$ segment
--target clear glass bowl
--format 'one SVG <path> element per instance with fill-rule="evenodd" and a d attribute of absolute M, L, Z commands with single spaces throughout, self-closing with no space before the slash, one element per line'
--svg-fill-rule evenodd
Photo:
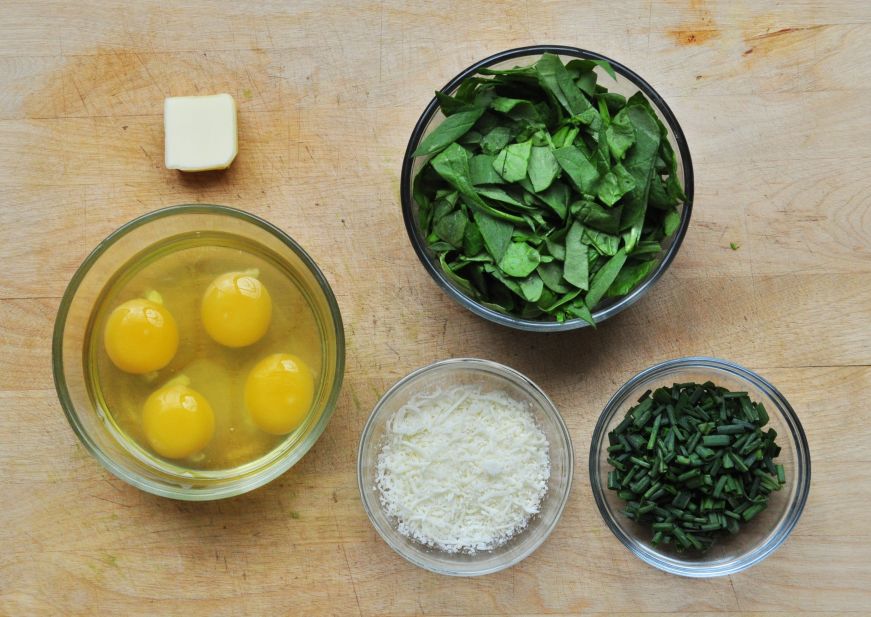
<path fill-rule="evenodd" d="M 574 47 L 551 45 L 539 45 L 503 51 L 478 62 L 463 70 L 439 91 L 450 94 L 466 79 L 482 68 L 503 69 L 533 64 L 545 53 L 558 54 L 565 62 L 574 58 L 604 60 L 610 63 L 617 75 L 616 82 L 598 67 L 599 78 L 612 91 L 628 96 L 640 90 L 648 98 L 659 118 L 669 129 L 669 140 L 676 154 L 678 173 L 682 178 L 687 199 L 680 208 L 681 216 L 680 225 L 671 238 L 664 242 L 660 262 L 634 290 L 624 297 L 603 301 L 593 315 L 597 323 L 615 315 L 638 301 L 662 275 L 674 259 L 685 235 L 691 215 L 694 191 L 694 177 L 689 149 L 683 132 L 673 113 L 658 92 L 638 75 L 618 62 L 596 53 Z M 412 158 L 412 154 L 422 140 L 445 119 L 434 97 L 415 125 L 408 143 L 402 165 L 400 195 L 406 229 L 414 249 L 425 268 L 439 286 L 458 303 L 483 318 L 519 330 L 548 332 L 578 329 L 590 325 L 582 319 L 573 319 L 562 322 L 525 319 L 496 311 L 479 303 L 470 297 L 447 277 L 421 231 L 418 218 L 418 206 L 412 196 L 412 181 L 428 159 L 424 157 Z"/>
<path fill-rule="evenodd" d="M 520 562 L 539 547 L 555 527 L 565 506 L 571 488 L 573 468 L 573 449 L 568 431 L 560 415 L 548 397 L 530 380 L 515 370 L 487 360 L 460 358 L 437 362 L 412 372 L 389 389 L 377 404 L 364 427 L 359 448 L 357 467 L 358 483 L 364 507 L 374 528 L 393 550 L 412 563 L 435 573 L 458 576 L 475 576 L 497 572 Z M 375 485 L 377 460 L 383 443 L 387 422 L 398 409 L 417 393 L 436 386 L 447 387 L 458 384 L 480 384 L 486 389 L 496 389 L 506 392 L 516 400 L 527 402 L 530 411 L 549 442 L 551 473 L 539 513 L 531 518 L 526 528 L 504 544 L 490 551 L 480 551 L 474 554 L 449 553 L 425 546 L 401 534 L 382 508 L 378 490 Z"/>
<path fill-rule="evenodd" d="M 180 205 L 154 211 L 125 224 L 100 243 L 76 271 L 63 296 L 55 324 L 53 340 L 53 370 L 56 389 L 63 409 L 76 435 L 101 464 L 118 477 L 136 487 L 154 494 L 184 500 L 209 500 L 233 496 L 252 490 L 274 479 L 295 464 L 312 446 L 323 432 L 336 405 L 344 370 L 344 333 L 338 305 L 328 283 L 314 262 L 296 242 L 278 228 L 251 214 L 227 207 L 211 205 Z M 319 325 L 323 361 L 323 375 L 316 387 L 314 409 L 303 427 L 265 456 L 232 470 L 212 471 L 189 470 L 161 462 L 155 457 L 147 457 L 136 451 L 120 433 L 92 391 L 87 375 L 86 335 L 100 298 L 110 280 L 138 254 L 156 245 L 168 245 L 173 237 L 204 232 L 216 232 L 239 237 L 290 275 L 308 301 Z"/>
<path fill-rule="evenodd" d="M 606 405 L 595 427 L 590 448 L 589 469 L 592 490 L 601 514 L 610 529 L 629 550 L 648 564 L 667 572 L 689 577 L 711 577 L 733 574 L 746 569 L 766 558 L 785 541 L 797 523 L 807 500 L 810 484 L 810 456 L 806 436 L 797 416 L 782 394 L 770 383 L 752 371 L 727 361 L 704 357 L 690 357 L 662 362 L 643 371 L 624 384 Z M 769 426 L 778 431 L 777 444 L 783 449 L 776 461 L 784 465 L 787 484 L 771 494 L 768 507 L 742 527 L 737 536 L 721 538 L 707 553 L 679 553 L 668 546 L 653 547 L 649 527 L 639 525 L 622 514 L 623 502 L 614 491 L 607 489 L 607 474 L 611 467 L 607 460 L 608 433 L 622 420 L 628 410 L 646 390 L 691 381 L 702 383 L 708 381 L 734 391 L 746 391 L 752 400 L 763 403 L 770 417 Z"/>

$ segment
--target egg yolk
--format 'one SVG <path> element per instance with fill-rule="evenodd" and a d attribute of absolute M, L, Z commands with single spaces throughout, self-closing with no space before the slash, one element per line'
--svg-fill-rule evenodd
<path fill-rule="evenodd" d="M 209 285 L 202 300 L 201 317 L 205 329 L 212 339 L 225 346 L 234 348 L 247 346 L 259 341 L 267 331 L 271 321 L 272 307 L 271 297 L 265 286 L 253 275 L 241 272 L 231 272 L 219 276 Z"/>
<path fill-rule="evenodd" d="M 291 354 L 279 353 L 268 356 L 256 364 L 248 375 L 244 390 L 245 403 L 251 418 L 258 427 L 269 433 L 279 435 L 289 433 L 301 425 L 308 413 L 312 403 L 314 391 L 314 379 L 311 369 L 298 357 Z"/>
<path fill-rule="evenodd" d="M 176 323 L 170 312 L 163 305 L 144 299 L 135 299 L 126 302 L 115 308 L 110 314 L 105 327 L 104 338 L 105 349 L 112 362 L 123 371 L 135 374 L 144 374 L 164 368 L 174 357 L 178 348 L 179 337 Z"/>
<path fill-rule="evenodd" d="M 178 459 L 187 457 L 203 449 L 210 441 L 214 433 L 214 413 L 209 403 L 202 394 L 184 385 L 167 385 L 152 393 L 145 402 L 142 419 L 144 432 L 147 440 L 156 453 L 167 458 Z"/>

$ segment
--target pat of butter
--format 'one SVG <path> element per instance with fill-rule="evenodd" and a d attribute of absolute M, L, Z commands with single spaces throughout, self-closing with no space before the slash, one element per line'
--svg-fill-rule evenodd
<path fill-rule="evenodd" d="M 233 98 L 228 93 L 209 96 L 170 97 L 165 99 L 164 110 L 165 145 L 165 164 L 168 169 L 175 169 L 188 172 L 223 169 L 227 168 L 234 160 L 238 151 L 236 106 Z"/>

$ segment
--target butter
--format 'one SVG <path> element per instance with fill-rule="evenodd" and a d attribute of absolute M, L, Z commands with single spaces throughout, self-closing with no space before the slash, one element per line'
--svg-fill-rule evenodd
<path fill-rule="evenodd" d="M 167 168 L 188 172 L 225 169 L 232 163 L 238 152 L 236 101 L 228 93 L 208 96 L 171 97 L 165 99 L 164 108 L 165 150 L 165 164 Z"/>

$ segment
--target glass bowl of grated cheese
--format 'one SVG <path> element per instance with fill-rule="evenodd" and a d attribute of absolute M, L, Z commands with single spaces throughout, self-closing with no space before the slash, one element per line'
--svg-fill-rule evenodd
<path fill-rule="evenodd" d="M 409 562 L 436 573 L 457 576 L 475 576 L 497 572 L 518 563 L 535 551 L 555 528 L 567 501 L 572 482 L 573 450 L 568 430 L 553 403 L 533 382 L 515 370 L 487 360 L 464 358 L 440 361 L 412 372 L 390 388 L 377 404 L 363 429 L 358 456 L 358 482 L 364 507 L 374 527 L 389 546 Z"/>

